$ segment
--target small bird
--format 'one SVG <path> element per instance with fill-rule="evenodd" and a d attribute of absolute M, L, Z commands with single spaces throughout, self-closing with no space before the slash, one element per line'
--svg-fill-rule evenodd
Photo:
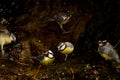
<path fill-rule="evenodd" d="M 65 56 L 65 62 L 67 60 L 68 54 L 72 53 L 74 49 L 74 45 L 70 42 L 60 42 L 57 47 L 59 52 L 63 54 L 65 54 L 66 58 Z"/>
<path fill-rule="evenodd" d="M 118 63 L 120 63 L 120 61 L 119 56 L 117 52 L 111 44 L 106 40 L 100 41 L 102 40 L 98 41 L 99 47 L 98 46 L 98 51 L 101 56 L 107 60 L 111 60 L 112 59 L 116 61 Z"/>
<path fill-rule="evenodd" d="M 72 15 L 68 12 L 64 13 L 65 12 L 61 12 L 57 14 L 52 17 L 53 18 L 48 18 L 48 20 L 46 21 L 53 22 L 51 21 L 56 21 L 59 25 L 63 32 L 64 33 L 69 33 L 63 28 L 63 24 L 64 24 L 68 23 Z"/>
<path fill-rule="evenodd" d="M 52 64 L 55 59 L 54 54 L 51 50 L 49 50 L 44 53 L 38 56 L 32 58 L 38 60 L 38 62 L 39 60 L 42 65 L 47 65 Z"/>
<path fill-rule="evenodd" d="M 3 57 L 5 54 L 5 52 L 3 47 L 5 46 L 3 45 L 9 44 L 13 41 L 16 41 L 16 38 L 14 34 L 9 32 L 8 30 L 1 26 L 0 27 L 0 42 L 1 50 Z"/>

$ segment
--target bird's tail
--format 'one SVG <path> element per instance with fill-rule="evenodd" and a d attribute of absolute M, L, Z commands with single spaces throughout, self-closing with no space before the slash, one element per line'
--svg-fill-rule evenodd
<path fill-rule="evenodd" d="M 53 18 L 45 18 L 44 21 L 47 22 L 51 22 L 56 20 Z"/>
<path fill-rule="evenodd" d="M 33 59 L 37 59 L 37 57 L 36 56 L 32 56 L 29 58 Z"/>
<path fill-rule="evenodd" d="M 37 56 L 31 56 L 32 59 L 38 60 L 42 60 L 44 57 L 44 55 L 39 55 Z"/>

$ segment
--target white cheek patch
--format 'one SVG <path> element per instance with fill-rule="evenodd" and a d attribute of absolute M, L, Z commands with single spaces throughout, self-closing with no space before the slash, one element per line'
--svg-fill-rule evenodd
<path fill-rule="evenodd" d="M 65 45 L 62 45 L 60 48 L 60 50 L 64 50 L 65 49 Z"/>
<path fill-rule="evenodd" d="M 62 17 L 64 21 L 67 17 L 66 16 L 62 16 Z"/>
<path fill-rule="evenodd" d="M 61 47 L 65 44 L 61 42 L 62 43 L 59 43 L 57 47 L 59 51 L 61 48 Z"/>
<path fill-rule="evenodd" d="M 103 46 L 103 44 L 101 43 L 99 43 L 99 46 Z"/>
<path fill-rule="evenodd" d="M 49 59 L 50 58 L 51 58 L 55 57 L 51 54 L 48 54 Z"/>
<path fill-rule="evenodd" d="M 16 39 L 15 35 L 11 33 L 10 36 L 10 38 L 12 41 L 16 41 Z"/>

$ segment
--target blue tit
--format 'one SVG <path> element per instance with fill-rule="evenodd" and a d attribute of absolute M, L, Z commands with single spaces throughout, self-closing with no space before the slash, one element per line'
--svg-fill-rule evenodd
<path fill-rule="evenodd" d="M 69 33 L 63 28 L 63 24 L 64 24 L 68 23 L 72 15 L 68 12 L 67 13 L 61 12 L 53 16 L 53 18 L 50 18 L 46 21 L 51 21 L 49 22 L 54 21 L 56 21 L 57 22 L 64 33 Z"/>
<path fill-rule="evenodd" d="M 74 45 L 70 42 L 60 42 L 57 47 L 59 52 L 63 54 L 65 54 L 66 58 L 65 56 L 65 62 L 67 60 L 68 54 L 72 53 L 74 49 Z"/>
<path fill-rule="evenodd" d="M 112 59 L 116 61 L 118 63 L 120 63 L 120 61 L 119 56 L 117 52 L 112 45 L 108 42 L 106 41 L 108 40 L 104 40 L 102 41 L 98 41 L 99 47 L 98 46 L 98 51 L 101 56 L 107 60 L 111 60 Z"/>
<path fill-rule="evenodd" d="M 54 54 L 51 50 L 49 50 L 44 53 L 38 56 L 34 57 L 33 58 L 39 61 L 41 61 L 39 62 L 43 65 L 47 65 L 52 64 L 55 59 Z"/>
<path fill-rule="evenodd" d="M 3 47 L 4 47 L 5 44 L 9 44 L 13 41 L 16 41 L 16 38 L 14 34 L 9 32 L 8 30 L 3 27 L 0 26 L 0 43 L 2 55 L 4 56 L 5 52 Z"/>

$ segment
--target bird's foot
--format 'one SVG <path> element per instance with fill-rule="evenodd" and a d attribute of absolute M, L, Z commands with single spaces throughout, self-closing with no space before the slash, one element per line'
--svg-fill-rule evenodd
<path fill-rule="evenodd" d="M 3 57 L 5 57 L 5 54 L 3 53 L 0 55 Z"/>
<path fill-rule="evenodd" d="M 67 59 L 68 55 L 65 55 L 65 62 Z"/>

